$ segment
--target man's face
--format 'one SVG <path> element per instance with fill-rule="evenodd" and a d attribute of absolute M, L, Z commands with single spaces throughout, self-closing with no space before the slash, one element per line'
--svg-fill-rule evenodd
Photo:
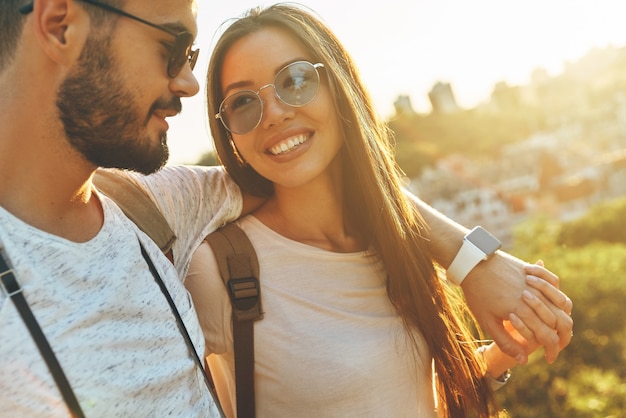
<path fill-rule="evenodd" d="M 142 114 L 140 106 L 129 88 L 125 84 L 119 70 L 115 64 L 107 40 L 90 38 L 85 46 L 80 61 L 75 69 L 61 85 L 57 102 L 60 115 L 67 137 L 72 146 L 84 155 L 87 160 L 98 166 L 129 169 L 147 174 L 156 171 L 166 163 L 169 155 L 166 139 L 166 130 L 161 131 L 157 139 L 151 138 L 147 127 L 150 117 L 155 109 L 169 109 L 177 114 L 181 109 L 180 97 L 173 95 L 168 99 L 159 99 Z"/>
<path fill-rule="evenodd" d="M 156 171 L 166 163 L 169 155 L 165 117 L 175 115 L 181 111 L 180 96 L 190 96 L 197 93 L 197 82 L 186 67 L 176 79 L 170 79 L 167 74 L 167 50 L 163 45 L 173 39 L 166 33 L 122 17 L 116 23 L 111 31 L 92 31 L 75 66 L 60 87 L 57 102 L 60 118 L 70 144 L 95 166 L 129 169 L 148 174 Z M 137 39 L 134 45 L 131 40 L 129 47 L 127 39 Z"/>

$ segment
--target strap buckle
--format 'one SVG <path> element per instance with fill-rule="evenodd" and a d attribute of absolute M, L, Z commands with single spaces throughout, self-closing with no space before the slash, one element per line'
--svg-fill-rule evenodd
<path fill-rule="evenodd" d="M 17 281 L 15 274 L 13 269 L 9 269 L 0 273 L 0 286 L 2 293 L 6 295 L 10 298 L 22 292 L 22 289 Z"/>
<path fill-rule="evenodd" d="M 228 288 L 234 312 L 238 320 L 252 320 L 259 319 L 263 316 L 260 310 L 259 295 L 259 282 L 257 278 L 253 277 L 245 277 L 241 278 L 231 279 L 228 282 Z"/>

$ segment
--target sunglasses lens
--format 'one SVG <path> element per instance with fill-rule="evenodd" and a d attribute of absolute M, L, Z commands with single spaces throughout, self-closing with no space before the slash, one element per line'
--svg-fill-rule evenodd
<path fill-rule="evenodd" d="M 168 74 L 171 78 L 175 78 L 180 72 L 186 63 L 190 62 L 192 70 L 196 60 L 198 51 L 191 51 L 191 48 L 193 40 L 193 35 L 188 32 L 183 32 L 177 35 L 171 56 L 168 63 Z"/>
<path fill-rule="evenodd" d="M 282 101 L 289 105 L 297 107 L 306 105 L 315 98 L 319 85 L 319 76 L 314 66 L 307 62 L 296 62 L 282 69 L 277 75 L 275 81 L 275 88 L 278 95 Z"/>
<path fill-rule="evenodd" d="M 220 108 L 221 119 L 226 128 L 233 133 L 238 134 L 244 134 L 253 130 L 258 124 L 261 118 L 262 112 L 262 104 L 260 98 L 253 91 L 240 91 L 226 98 L 223 102 Z"/>
<path fill-rule="evenodd" d="M 189 64 L 191 68 L 192 71 L 195 67 L 199 53 L 199 49 L 195 49 L 190 51 L 189 60 Z"/>

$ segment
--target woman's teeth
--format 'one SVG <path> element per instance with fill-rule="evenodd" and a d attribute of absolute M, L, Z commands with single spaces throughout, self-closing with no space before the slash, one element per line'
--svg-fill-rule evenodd
<path fill-rule="evenodd" d="M 307 140 L 308 136 L 303 134 L 293 137 L 281 142 L 269 149 L 270 153 L 274 155 L 278 155 L 289 151 L 293 149 Z"/>

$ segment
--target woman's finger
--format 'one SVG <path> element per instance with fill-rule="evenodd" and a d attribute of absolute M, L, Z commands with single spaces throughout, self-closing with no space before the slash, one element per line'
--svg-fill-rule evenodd
<path fill-rule="evenodd" d="M 542 293 L 542 297 L 536 295 L 529 291 L 524 291 L 522 296 L 526 304 L 533 309 L 546 325 L 546 327 L 541 327 L 535 331 L 535 337 L 540 344 L 545 345 L 544 341 L 551 345 L 557 337 L 558 341 L 559 350 L 562 349 L 570 343 L 572 338 L 573 321 L 569 314 L 564 310 L 553 305 L 550 301 L 545 298 L 545 294 Z M 562 293 L 549 284 L 548 287 L 548 297 L 555 292 Z M 547 350 L 546 355 L 551 358 L 555 353 Z M 550 299 L 559 299 L 554 294 Z"/>
<path fill-rule="evenodd" d="M 544 323 L 552 329 L 556 329 L 557 318 L 557 314 L 559 310 L 554 306 L 550 307 L 551 303 L 530 291 L 524 290 L 522 294 L 522 297 L 526 304 L 530 306 L 541 319 Z"/>
<path fill-rule="evenodd" d="M 518 316 L 513 313 L 509 314 L 509 321 L 504 322 L 505 329 L 515 338 L 516 334 L 510 329 L 513 328 L 526 342 L 525 344 L 517 338 L 518 342 L 524 344 L 529 352 L 533 351 L 539 347 L 539 345 L 535 338 L 534 334 Z"/>
<path fill-rule="evenodd" d="M 525 264 L 525 270 L 526 274 L 541 278 L 549 283 L 558 289 L 560 284 L 560 280 L 558 276 L 549 270 L 545 268 L 542 260 L 538 260 L 536 264 Z"/>
<path fill-rule="evenodd" d="M 549 282 L 540 277 L 528 274 L 526 278 L 527 284 L 538 291 L 550 302 L 559 309 L 566 313 L 567 315 L 571 315 L 573 303 L 567 295 Z"/>

